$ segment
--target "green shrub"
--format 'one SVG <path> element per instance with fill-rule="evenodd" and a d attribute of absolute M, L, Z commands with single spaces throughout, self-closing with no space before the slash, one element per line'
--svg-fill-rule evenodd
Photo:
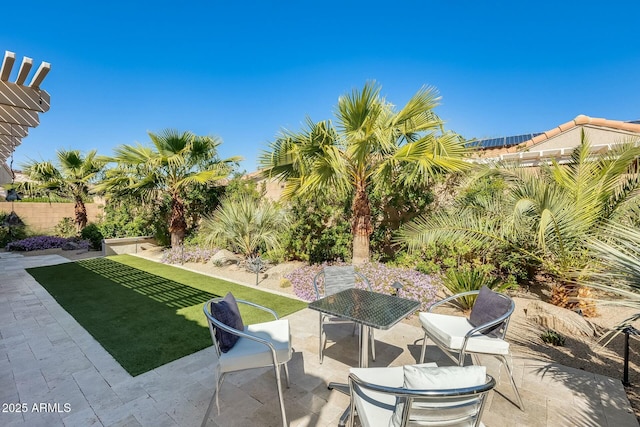
<path fill-rule="evenodd" d="M 550 329 L 546 331 L 540 336 L 544 343 L 551 344 L 555 346 L 564 346 L 565 342 L 565 337 L 561 335 L 557 332 L 553 330 Z"/>
<path fill-rule="evenodd" d="M 86 227 L 82 229 L 81 234 L 81 238 L 90 241 L 92 250 L 102 250 L 102 244 L 103 236 L 98 226 L 93 223 L 89 223 Z"/>
<path fill-rule="evenodd" d="M 76 236 L 77 232 L 75 224 L 72 218 L 68 217 L 64 217 L 59 222 L 54 228 L 54 235 L 67 238 Z"/>
<path fill-rule="evenodd" d="M 26 238 L 28 235 L 27 231 L 26 226 L 22 225 L 15 225 L 9 226 L 5 224 L 5 220 L 9 214 L 5 212 L 0 212 L 0 247 L 4 248 L 8 243 Z"/>
<path fill-rule="evenodd" d="M 295 196 L 290 203 L 291 216 L 294 221 L 285 232 L 285 258 L 306 261 L 312 263 L 321 263 L 327 261 L 345 260 L 350 261 L 352 254 L 352 238 L 348 202 L 338 198 L 333 194 L 329 193 L 310 196 Z"/>
<path fill-rule="evenodd" d="M 484 286 L 486 286 L 490 289 L 501 292 L 510 287 L 511 283 L 503 283 L 499 278 L 489 275 L 482 271 L 476 268 L 461 267 L 463 268 L 450 268 L 443 277 L 443 284 L 452 294 L 456 294 L 464 292 L 478 290 Z M 457 302 L 463 310 L 471 309 L 476 299 L 476 294 L 459 298 Z"/>

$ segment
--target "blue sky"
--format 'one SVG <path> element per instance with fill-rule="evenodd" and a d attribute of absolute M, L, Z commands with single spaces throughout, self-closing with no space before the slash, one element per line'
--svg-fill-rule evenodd
<path fill-rule="evenodd" d="M 41 61 L 50 62 L 52 69 L 41 87 L 51 94 L 51 108 L 14 153 L 16 167 L 29 159 L 53 161 L 56 149 L 96 150 L 108 155 L 116 145 L 148 142 L 147 132 L 172 128 L 222 137 L 221 156 L 243 155 L 242 169 L 251 172 L 257 168 L 256 159 L 281 128 L 299 129 L 306 115 L 317 121 L 331 118 L 339 96 L 376 79 L 388 101 L 401 106 L 423 85 L 436 86 L 443 99 L 436 111 L 446 122 L 446 127 L 468 138 L 496 137 L 548 130 L 581 114 L 619 120 L 640 119 L 640 51 L 636 19 L 640 11 L 639 2 L 539 2 L 319 1 L 228 2 L 212 1 L 130 1 L 93 2 L 33 0 L 25 4 L 13 2 L 3 7 L 3 23 L 0 29 L 0 49 L 16 52 L 15 75 L 23 55 L 34 58 L 34 70 Z"/>

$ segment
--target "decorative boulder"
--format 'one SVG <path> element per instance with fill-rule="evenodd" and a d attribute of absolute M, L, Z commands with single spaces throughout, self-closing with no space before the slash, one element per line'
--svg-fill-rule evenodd
<path fill-rule="evenodd" d="M 213 265 L 218 266 L 225 266 L 233 264 L 238 264 L 240 260 L 238 256 L 228 250 L 222 249 L 217 252 L 211 257 L 210 261 Z"/>
<path fill-rule="evenodd" d="M 596 335 L 596 330 L 593 325 L 579 314 L 573 311 L 540 301 L 534 301 L 529 304 L 525 310 L 527 320 L 531 321 L 547 329 L 553 330 L 567 336 L 573 336 L 592 337 Z"/>
<path fill-rule="evenodd" d="M 274 278 L 279 280 L 283 278 L 287 274 L 291 272 L 300 266 L 300 263 L 293 263 L 284 263 L 278 264 L 269 268 L 266 272 L 268 275 L 268 277 Z"/>
<path fill-rule="evenodd" d="M 72 250 L 76 250 L 80 249 L 80 245 L 78 243 L 71 241 L 66 241 L 62 246 L 62 250 L 67 251 Z"/>

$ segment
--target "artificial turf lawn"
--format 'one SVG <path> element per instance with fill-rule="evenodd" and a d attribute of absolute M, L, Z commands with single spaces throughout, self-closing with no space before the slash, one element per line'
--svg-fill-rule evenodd
<path fill-rule="evenodd" d="M 306 307 L 306 303 L 178 268 L 127 255 L 120 255 L 111 257 L 91 259 L 45 267 L 32 268 L 27 270 L 56 300 L 71 315 L 133 376 L 140 374 L 211 345 L 211 339 L 202 309 L 204 302 L 211 298 L 225 295 L 231 291 L 237 299 L 248 300 L 273 309 L 282 317 Z M 269 313 L 240 304 L 241 312 L 245 325 L 274 319 Z"/>

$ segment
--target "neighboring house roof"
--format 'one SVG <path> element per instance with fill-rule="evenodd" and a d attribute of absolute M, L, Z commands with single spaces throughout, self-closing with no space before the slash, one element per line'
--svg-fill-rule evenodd
<path fill-rule="evenodd" d="M 611 120 L 600 118 L 594 118 L 584 115 L 579 115 L 574 119 L 548 131 L 544 132 L 494 138 L 486 138 L 469 142 L 468 146 L 480 149 L 505 148 L 522 145 L 521 147 L 530 146 L 543 141 L 571 128 L 582 125 L 587 124 L 640 133 L 640 120 L 628 121 L 623 121 Z"/>
<path fill-rule="evenodd" d="M 589 117 L 584 115 L 579 115 L 574 119 L 545 132 L 507 137 L 486 139 L 470 142 L 468 146 L 477 148 L 474 157 L 478 159 L 511 160 L 525 161 L 530 165 L 534 165 L 543 160 L 568 158 L 571 152 L 580 142 L 581 134 L 584 130 L 595 151 L 608 151 L 612 146 L 630 138 L 640 138 L 640 120 L 632 121 L 623 121 Z"/>

